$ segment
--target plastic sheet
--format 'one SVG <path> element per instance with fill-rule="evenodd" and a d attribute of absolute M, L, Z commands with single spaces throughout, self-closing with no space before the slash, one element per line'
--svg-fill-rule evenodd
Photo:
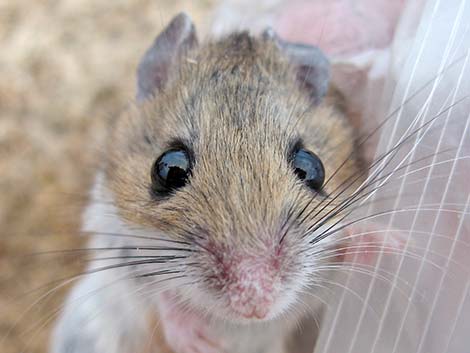
<path fill-rule="evenodd" d="M 379 189 L 363 200 L 363 204 L 349 218 L 350 222 L 368 216 L 388 238 L 399 232 L 404 246 L 392 256 L 385 249 L 378 257 L 377 265 L 366 269 L 367 273 L 350 270 L 337 281 L 344 284 L 347 289 L 340 289 L 325 318 L 315 353 L 377 353 L 381 352 L 406 353 L 469 353 L 468 333 L 470 329 L 470 132 L 470 3 L 464 0 L 402 1 L 392 14 L 397 19 L 389 20 L 397 28 L 392 31 L 387 26 L 382 33 L 391 33 L 390 42 L 383 38 L 340 51 L 323 43 L 332 57 L 334 81 L 348 97 L 354 122 L 363 133 L 371 132 L 380 122 L 387 121 L 368 141 L 366 150 L 371 169 L 369 177 L 380 181 L 375 184 Z M 321 1 L 299 2 L 295 6 L 281 1 L 262 1 L 246 22 L 240 22 L 240 2 L 226 2 L 221 11 L 231 15 L 215 25 L 216 34 L 231 30 L 230 23 L 242 23 L 255 31 L 268 24 L 280 29 L 281 34 L 296 40 L 295 29 L 289 28 L 289 16 L 295 17 L 298 11 L 286 16 L 286 10 L 299 6 L 332 6 L 336 9 L 349 6 L 351 2 L 338 0 L 328 5 Z M 369 7 L 378 16 L 386 16 L 373 6 L 367 7 L 368 0 L 358 0 L 353 3 L 366 12 Z M 308 31 L 308 20 L 296 38 L 316 44 L 321 38 L 302 38 Z M 336 26 L 333 20 L 326 23 L 330 26 Z M 312 19 L 311 26 L 319 26 Z"/>

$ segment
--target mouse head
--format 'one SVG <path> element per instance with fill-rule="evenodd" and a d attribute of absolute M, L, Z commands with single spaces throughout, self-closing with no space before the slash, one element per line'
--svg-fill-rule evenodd
<path fill-rule="evenodd" d="M 245 33 L 234 34 L 218 41 L 198 45 L 194 27 L 187 15 L 181 14 L 174 18 L 145 54 L 138 68 L 137 102 L 116 120 L 110 134 L 105 172 L 107 185 L 112 194 L 121 218 L 130 224 L 144 228 L 179 245 L 182 249 L 173 249 L 179 260 L 158 266 L 174 269 L 180 273 L 187 290 L 181 284 L 178 296 L 190 306 L 242 321 L 268 319 L 279 315 L 297 298 L 298 294 L 318 278 L 316 269 L 335 257 L 321 255 L 338 244 L 331 240 L 337 235 L 330 230 L 347 211 L 338 212 L 362 180 L 359 157 L 354 149 L 353 131 L 344 117 L 325 96 L 328 88 L 329 62 L 316 47 L 285 43 L 269 30 L 260 38 L 254 38 Z"/>

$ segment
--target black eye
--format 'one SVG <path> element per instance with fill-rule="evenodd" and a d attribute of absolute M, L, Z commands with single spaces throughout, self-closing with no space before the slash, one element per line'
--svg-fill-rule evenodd
<path fill-rule="evenodd" d="M 160 192 L 170 191 L 181 187 L 185 185 L 190 173 L 191 165 L 188 154 L 184 149 L 172 149 L 162 154 L 155 162 L 152 167 L 151 174 L 152 185 L 155 191 Z"/>
<path fill-rule="evenodd" d="M 325 174 L 324 167 L 319 157 L 312 152 L 308 151 L 304 149 L 299 149 L 295 154 L 293 160 L 293 164 L 294 170 L 298 177 L 305 182 L 306 185 L 313 189 L 317 191 L 321 190 L 324 182 Z"/>

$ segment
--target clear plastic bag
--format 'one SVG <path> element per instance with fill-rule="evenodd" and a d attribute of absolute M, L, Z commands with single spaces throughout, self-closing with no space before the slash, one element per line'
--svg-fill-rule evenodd
<path fill-rule="evenodd" d="M 385 122 L 365 143 L 370 169 L 369 177 L 379 181 L 372 185 L 381 186 L 363 200 L 363 204 L 349 217 L 349 221 L 369 217 L 388 238 L 398 231 L 403 240 L 401 248 L 383 250 L 376 266 L 347 272 L 337 281 L 347 289 L 340 288 L 327 313 L 315 352 L 326 353 L 445 353 L 464 353 L 469 351 L 468 333 L 470 329 L 470 152 L 470 3 L 464 0 L 392 1 L 382 3 L 394 9 L 382 9 L 366 0 L 345 1 L 338 0 L 327 3 L 320 1 L 297 1 L 295 5 L 285 1 L 263 1 L 252 11 L 249 19 L 239 20 L 243 15 L 239 1 L 226 2 L 222 9 L 231 16 L 229 21 L 219 15 L 215 26 L 217 34 L 232 30 L 230 23 L 258 31 L 267 24 L 275 27 L 287 39 L 305 41 L 322 46 L 322 35 L 309 37 L 304 33 L 321 33 L 316 16 L 298 14 L 303 6 L 329 7 L 339 11 L 343 8 L 351 12 L 328 21 L 322 31 L 328 32 L 341 19 L 354 21 L 354 10 L 363 11 L 360 15 L 381 16 L 388 25 L 376 30 L 390 36 L 389 41 L 383 36 L 357 37 L 359 44 L 335 51 L 334 30 L 341 36 L 341 28 L 333 28 L 324 50 L 330 53 L 333 65 L 333 81 L 346 95 L 354 122 L 363 135 Z M 291 22 L 303 28 L 289 27 Z M 308 19 L 291 18 L 299 15 Z M 365 36 L 371 32 L 358 32 Z"/>

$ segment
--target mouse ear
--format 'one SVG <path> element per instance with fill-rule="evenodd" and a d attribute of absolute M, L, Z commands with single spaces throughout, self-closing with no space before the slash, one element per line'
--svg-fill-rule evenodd
<path fill-rule="evenodd" d="M 330 78 L 330 64 L 328 59 L 318 47 L 299 43 L 291 43 L 283 40 L 276 34 L 272 28 L 268 28 L 263 32 L 262 36 L 264 40 L 270 40 L 274 42 L 280 50 L 288 56 L 297 69 L 297 80 L 301 87 L 305 89 L 316 103 L 320 102 L 327 92 Z"/>
<path fill-rule="evenodd" d="M 141 60 L 137 70 L 137 99 L 142 100 L 154 95 L 156 91 L 162 89 L 167 83 L 175 61 L 179 56 L 184 55 L 189 50 L 197 46 L 197 38 L 195 28 L 189 16 L 184 13 L 181 13 L 174 17 L 162 33 L 157 36 L 152 45 L 145 53 Z"/>

